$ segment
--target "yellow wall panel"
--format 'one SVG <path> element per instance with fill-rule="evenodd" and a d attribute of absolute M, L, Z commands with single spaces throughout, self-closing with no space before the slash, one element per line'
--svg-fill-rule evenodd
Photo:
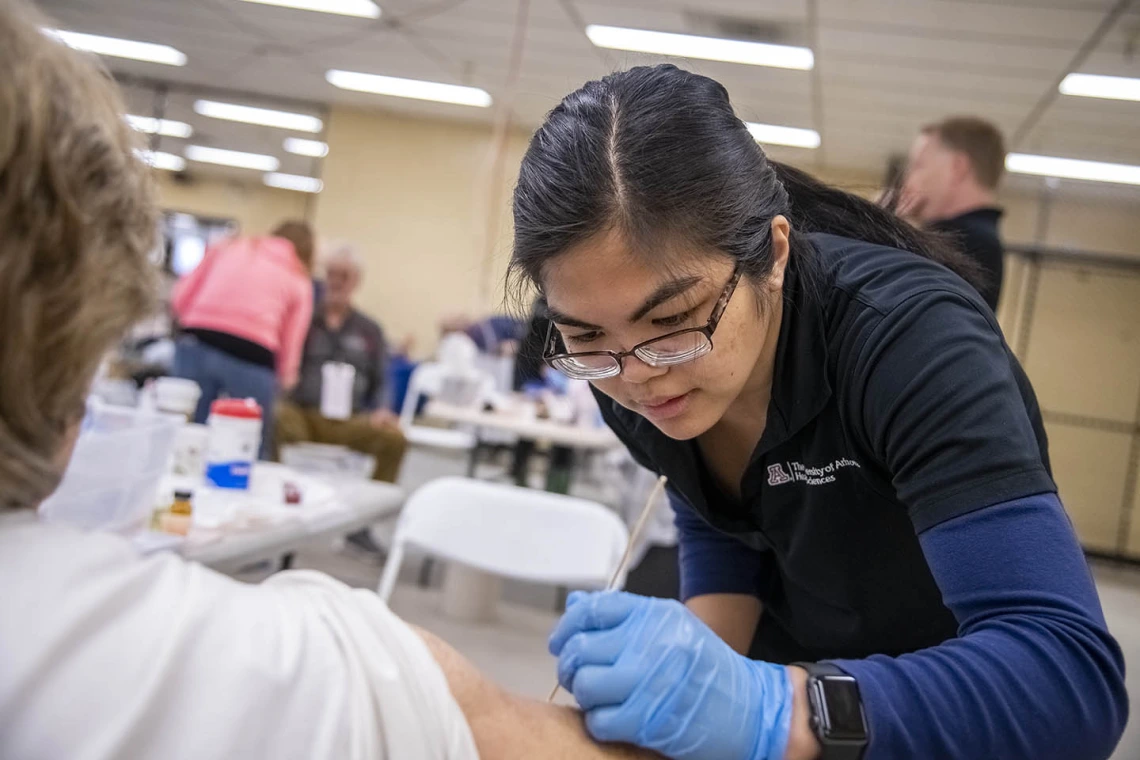
<path fill-rule="evenodd" d="M 176 182 L 165 172 L 158 172 L 158 195 L 161 208 L 214 217 L 236 219 L 243 234 L 264 235 L 285 219 L 306 217 L 306 205 L 310 198 L 308 194 L 272 188 L 260 184 L 225 181 L 208 178 L 195 178 L 192 182 L 184 184 Z"/>
<path fill-rule="evenodd" d="M 430 351 L 436 342 L 438 318 L 452 312 L 488 313 L 502 304 L 502 278 L 510 248 L 509 196 L 528 140 L 524 133 L 509 135 L 502 185 L 489 193 L 493 147 L 492 131 L 485 126 L 402 118 L 394 115 L 340 108 L 331 112 L 327 136 L 329 147 L 322 174 L 326 187 L 317 200 L 315 223 L 321 237 L 354 242 L 367 265 L 359 299 L 360 306 L 380 321 L 394 341 L 409 333 L 416 337 L 420 356 Z M 492 243 L 495 259 L 487 263 L 485 237 L 489 214 L 497 226 Z"/>
<path fill-rule="evenodd" d="M 1043 409 L 1130 423 L 1135 421 L 1137 399 L 1140 394 L 1140 277 L 1107 270 L 1079 270 L 1068 266 L 1043 265 L 1036 297 L 1027 358 L 1022 358 Z"/>
<path fill-rule="evenodd" d="M 1134 495 L 1132 502 L 1131 520 L 1129 541 L 1127 546 L 1126 553 L 1135 558 L 1140 560 L 1140 480 L 1133 485 Z"/>
<path fill-rule="evenodd" d="M 1117 533 L 1122 506 L 1124 482 L 1131 442 L 1131 435 L 1051 423 L 1047 428 L 1052 466 L 1062 502 L 1072 519 L 1082 544 L 1088 548 L 1109 551 L 1117 550 Z"/>

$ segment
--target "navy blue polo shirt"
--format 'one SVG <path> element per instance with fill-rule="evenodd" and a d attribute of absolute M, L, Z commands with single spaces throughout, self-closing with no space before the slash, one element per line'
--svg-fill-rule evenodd
<path fill-rule="evenodd" d="M 742 478 L 740 502 L 720 490 L 705 466 L 695 441 L 671 440 L 646 419 L 598 393 L 604 418 L 642 465 L 667 476 L 679 530 L 684 594 L 753 593 L 765 604 L 751 655 L 774 662 L 895 655 L 932 646 L 956 635 L 957 621 L 944 604 L 918 542 L 920 533 L 951 518 L 1027 495 L 1056 491 L 1049 469 L 1046 439 L 1036 399 L 1025 374 L 1005 342 L 991 310 L 967 283 L 942 266 L 912 253 L 825 234 L 811 234 L 811 287 L 802 262 L 790 261 L 767 425 Z"/>

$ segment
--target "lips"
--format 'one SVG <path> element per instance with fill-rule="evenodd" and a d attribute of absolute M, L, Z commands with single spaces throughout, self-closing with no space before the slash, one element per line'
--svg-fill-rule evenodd
<path fill-rule="evenodd" d="M 660 396 L 642 401 L 635 402 L 640 411 L 647 417 L 654 420 L 663 420 L 678 416 L 686 410 L 693 391 L 676 396 L 664 397 Z"/>

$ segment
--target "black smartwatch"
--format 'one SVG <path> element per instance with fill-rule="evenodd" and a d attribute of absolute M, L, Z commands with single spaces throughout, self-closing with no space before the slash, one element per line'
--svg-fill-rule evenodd
<path fill-rule="evenodd" d="M 869 741 L 869 734 L 857 681 L 836 666 L 823 663 L 792 663 L 808 672 L 807 693 L 810 711 L 810 725 L 822 748 L 821 760 L 860 760 Z"/>

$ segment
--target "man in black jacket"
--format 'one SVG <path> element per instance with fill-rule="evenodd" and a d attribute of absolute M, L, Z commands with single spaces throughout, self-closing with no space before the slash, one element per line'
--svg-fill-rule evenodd
<path fill-rule="evenodd" d="M 996 205 L 996 188 L 1004 170 L 1005 150 L 1001 133 L 992 123 L 976 117 L 951 117 L 923 128 L 911 147 L 898 213 L 932 229 L 945 232 L 953 237 L 965 253 L 974 258 L 987 274 L 987 283 L 979 290 L 989 306 L 996 311 L 1003 277 L 1003 248 L 998 230 L 1002 209 Z"/>

